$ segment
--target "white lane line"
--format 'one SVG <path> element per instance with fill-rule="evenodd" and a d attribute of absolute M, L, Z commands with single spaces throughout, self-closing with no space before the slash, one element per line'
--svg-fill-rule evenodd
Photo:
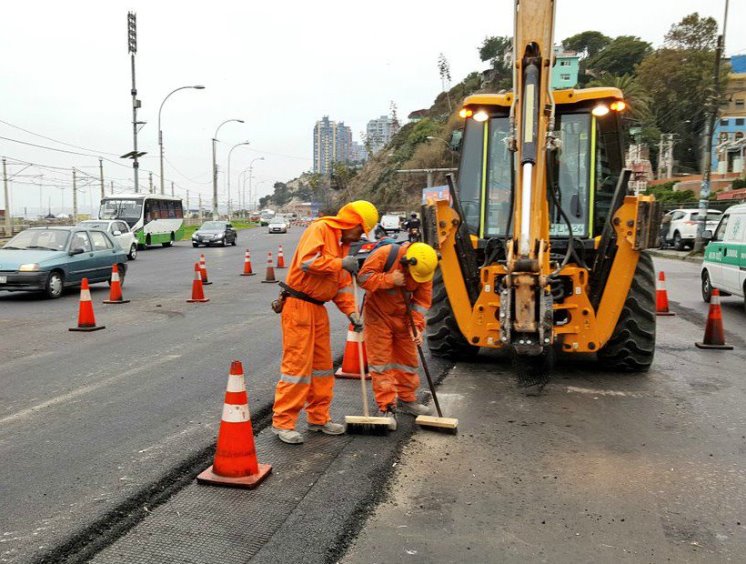
<path fill-rule="evenodd" d="M 603 396 L 630 397 L 643 397 L 644 394 L 639 392 L 629 392 L 614 390 L 608 390 L 585 388 L 573 386 L 566 386 L 566 393 L 577 393 L 590 395 Z"/>
<path fill-rule="evenodd" d="M 146 364 L 98 381 L 92 384 L 77 389 L 42 403 L 9 415 L 0 419 L 0 424 L 23 419 L 33 415 L 43 409 L 64 403 L 101 388 L 109 385 L 140 372 L 148 371 L 157 366 L 180 358 L 181 354 L 169 354 L 151 361 Z"/>

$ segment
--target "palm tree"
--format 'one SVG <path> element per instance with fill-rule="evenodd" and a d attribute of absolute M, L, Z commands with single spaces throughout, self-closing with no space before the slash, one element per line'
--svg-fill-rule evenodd
<path fill-rule="evenodd" d="M 650 106 L 652 99 L 645 89 L 639 84 L 634 76 L 627 74 L 620 76 L 611 75 L 610 73 L 603 73 L 587 84 L 588 87 L 614 87 L 620 89 L 623 94 L 628 107 L 629 116 L 640 123 L 649 123 L 651 118 L 651 113 Z"/>

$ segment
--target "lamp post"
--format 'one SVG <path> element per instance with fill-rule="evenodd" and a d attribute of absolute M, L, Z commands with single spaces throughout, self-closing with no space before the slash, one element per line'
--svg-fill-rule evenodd
<path fill-rule="evenodd" d="M 230 183 L 230 161 L 233 150 L 240 146 L 244 145 L 248 145 L 251 143 L 248 141 L 244 141 L 233 146 L 230 150 L 228 154 L 227 165 L 227 172 L 226 176 L 227 184 L 227 208 L 228 216 L 230 219 L 231 211 L 231 206 Z"/>
<path fill-rule="evenodd" d="M 259 157 L 254 159 L 250 162 L 249 171 L 249 198 L 251 201 L 251 195 L 253 168 L 253 163 L 258 160 L 265 160 L 264 157 Z M 245 191 L 244 193 L 244 203 L 245 201 Z M 245 186 L 245 179 L 244 181 L 244 188 Z"/>
<path fill-rule="evenodd" d="M 161 126 L 161 112 L 164 104 L 169 97 L 176 92 L 185 89 L 194 89 L 201 90 L 205 88 L 203 85 L 195 85 L 193 86 L 182 86 L 170 92 L 164 99 L 160 106 L 158 114 L 158 138 L 160 154 L 160 193 L 164 195 L 164 163 L 163 142 L 163 138 Z M 102 188 L 102 196 L 103 194 L 103 186 Z"/>
<path fill-rule="evenodd" d="M 217 176 L 216 151 L 216 146 L 218 133 L 221 127 L 227 123 L 232 122 L 244 123 L 244 120 L 233 118 L 235 119 L 230 119 L 223 122 L 218 126 L 212 139 L 212 154 L 213 176 L 213 210 L 212 208 L 213 219 L 218 219 L 219 216 L 218 205 Z"/>

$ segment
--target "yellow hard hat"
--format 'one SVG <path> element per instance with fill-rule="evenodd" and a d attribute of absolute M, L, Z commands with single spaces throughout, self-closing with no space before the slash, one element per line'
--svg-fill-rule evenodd
<path fill-rule="evenodd" d="M 438 257 L 436 251 L 429 245 L 425 243 L 417 242 L 410 245 L 406 251 L 405 258 L 409 265 L 409 272 L 413 279 L 417 282 L 423 283 L 432 280 L 436 269 L 438 265 Z"/>
<path fill-rule="evenodd" d="M 349 204 L 353 211 L 359 215 L 363 222 L 363 228 L 366 233 L 372 230 L 379 221 L 379 214 L 375 206 L 370 202 L 363 200 L 357 200 Z"/>

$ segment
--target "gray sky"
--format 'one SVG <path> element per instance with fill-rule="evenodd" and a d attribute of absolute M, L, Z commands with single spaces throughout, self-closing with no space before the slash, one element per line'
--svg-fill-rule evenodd
<path fill-rule="evenodd" d="M 88 150 L 62 145 L 0 123 L 0 137 L 93 155 L 88 157 L 51 151 L 0 139 L 0 156 L 68 170 L 32 167 L 18 174 L 12 185 L 11 204 L 16 214 L 27 206 L 29 215 L 38 213 L 41 197 L 45 211 L 50 197 L 53 212 L 59 212 L 63 197 L 68 214 L 71 207 L 71 166 L 97 177 L 99 154 L 118 163 L 104 162 L 106 182 L 114 179 L 116 192 L 132 187 L 131 162 L 116 158 L 132 149 L 129 60 L 126 37 L 126 11 L 136 10 L 138 19 L 137 85 L 143 106 L 138 117 L 148 122 L 139 135 L 140 150 L 148 151 L 140 170 L 158 172 L 157 113 L 164 96 L 179 86 L 202 83 L 207 89 L 180 91 L 169 99 L 162 112 L 168 193 L 173 179 L 182 198 L 189 189 L 193 207 L 200 192 L 205 203 L 211 200 L 211 142 L 216 127 L 227 118 L 242 118 L 246 124 L 230 123 L 221 128 L 218 161 L 224 173 L 229 147 L 248 139 L 252 145 L 234 149 L 231 161 L 231 186 L 235 202 L 239 174 L 255 157 L 266 157 L 254 164 L 254 186 L 260 196 L 272 191 L 272 182 L 289 180 L 312 167 L 312 129 L 323 114 L 350 126 L 357 141 L 368 120 L 387 113 L 393 100 L 403 122 L 410 111 L 429 106 L 441 88 L 436 59 L 441 51 L 448 58 L 454 83 L 473 70 L 483 69 L 476 50 L 486 36 L 512 34 L 512 0 L 476 0 L 462 5 L 441 1 L 314 2 L 148 1 L 4 1 L 0 37 L 0 121 Z M 722 21 L 725 0 L 628 0 L 621 2 L 558 0 L 556 40 L 592 28 L 609 35 L 638 35 L 658 47 L 670 26 L 694 10 Z M 731 0 L 726 54 L 746 54 L 746 36 L 735 27 L 746 20 L 746 6 L 743 0 Z M 97 206 L 98 185 L 79 195 L 80 211 Z M 219 181 L 221 203 L 226 200 L 225 175 Z M 16 174 L 23 167 L 12 163 L 8 174 Z M 141 186 L 147 187 L 147 172 L 141 172 Z"/>

